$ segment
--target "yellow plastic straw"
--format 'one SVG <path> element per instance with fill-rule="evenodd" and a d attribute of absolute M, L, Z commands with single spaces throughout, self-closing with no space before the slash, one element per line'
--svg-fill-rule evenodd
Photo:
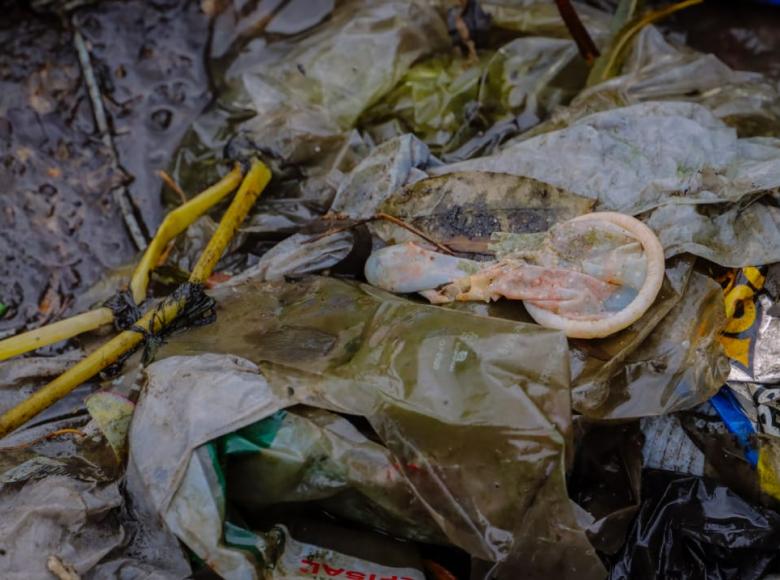
<path fill-rule="evenodd" d="M 207 211 L 234 190 L 241 181 L 242 174 L 240 166 L 236 164 L 232 171 L 218 182 L 168 214 L 161 224 L 139 263 L 134 271 L 130 284 L 130 289 L 134 300 L 138 305 L 145 299 L 151 271 L 155 268 L 167 244 Z M 0 341 L 0 361 L 94 330 L 113 321 L 113 313 L 109 308 L 101 307 Z"/>
<path fill-rule="evenodd" d="M 166 327 L 186 307 L 186 299 L 169 296 L 156 307 L 150 309 L 135 324 L 142 332 L 132 330 L 124 331 L 79 362 L 19 404 L 0 416 L 0 437 L 5 436 L 68 394 L 78 386 L 115 362 L 142 342 L 146 333 L 156 334 Z M 255 161 L 212 237 L 193 270 L 189 279 L 191 283 L 201 283 L 209 277 L 231 239 L 271 177 L 270 171 L 260 161 Z"/>

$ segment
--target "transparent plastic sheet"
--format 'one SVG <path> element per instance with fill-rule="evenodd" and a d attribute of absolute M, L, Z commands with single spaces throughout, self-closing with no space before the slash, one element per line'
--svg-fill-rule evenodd
<path fill-rule="evenodd" d="M 714 395 L 728 376 L 728 361 L 718 340 L 725 323 L 723 300 L 719 285 L 707 276 L 691 270 L 691 261 L 682 260 L 667 266 L 667 280 L 656 302 L 642 318 L 624 331 L 603 339 L 572 342 L 573 403 L 576 410 L 588 416 L 605 419 L 630 418 L 674 412 L 695 406 Z"/>
<path fill-rule="evenodd" d="M 412 66 L 395 88 L 361 116 L 360 125 L 379 142 L 400 131 L 413 133 L 431 147 L 434 153 L 449 160 L 472 156 L 479 151 L 489 152 L 502 141 L 535 125 L 558 105 L 567 103 L 584 85 L 587 70 L 572 40 L 545 37 L 516 38 L 496 50 L 480 50 L 478 61 L 473 62 L 460 56 L 437 55 Z"/>
<path fill-rule="evenodd" d="M 294 42 L 278 38 L 278 45 L 265 41 L 244 44 L 238 53 L 231 49 L 219 60 L 225 83 L 218 102 L 199 119 L 183 142 L 176 161 L 174 175 L 183 186 L 202 181 L 207 176 L 202 173 L 220 159 L 220 151 L 238 134 L 253 152 L 259 150 L 269 157 L 280 161 L 283 174 L 293 164 L 297 165 L 292 181 L 301 184 L 300 173 L 312 173 L 324 178 L 330 171 L 342 167 L 350 147 L 350 132 L 361 113 L 391 89 L 416 60 L 448 46 L 449 40 L 444 19 L 432 4 L 415 0 L 369 1 L 341 1 L 327 20 Z M 324 202 L 323 196 L 332 195 L 331 187 L 312 181 L 306 198 Z M 201 175 L 185 175 L 180 172 L 195 159 Z M 307 186 L 296 187 L 298 197 Z"/>
<path fill-rule="evenodd" d="M 374 215 L 382 202 L 399 188 L 427 176 L 422 169 L 439 163 L 430 153 L 426 145 L 412 135 L 402 135 L 380 145 L 370 152 L 340 183 L 331 206 L 331 212 L 350 219 L 364 219 Z M 363 240 L 356 230 L 327 234 L 327 229 L 338 224 L 335 220 L 317 222 L 312 219 L 311 228 L 318 227 L 324 232 L 316 233 L 296 233 L 276 244 L 262 256 L 258 262 L 234 278 L 233 284 L 246 279 L 265 280 L 277 280 L 285 276 L 299 276 L 324 270 L 333 266 L 345 259 L 356 246 L 366 246 L 366 250 L 370 250 L 370 240 Z"/>
<path fill-rule="evenodd" d="M 224 468 L 228 497 L 233 504 L 262 517 L 262 510 L 281 504 L 315 502 L 330 514 L 358 523 L 370 522 L 371 526 L 396 536 L 429 543 L 443 543 L 447 541 L 399 471 L 395 459 L 384 446 L 368 438 L 346 419 L 336 414 L 320 409 L 301 407 L 282 412 L 216 440 L 216 449 Z"/>
<path fill-rule="evenodd" d="M 598 111 L 649 101 L 669 100 L 694 102 L 703 105 L 729 125 L 736 128 L 740 137 L 764 136 L 768 137 L 777 136 L 780 129 L 780 110 L 777 83 L 758 73 L 733 70 L 713 55 L 701 53 L 687 47 L 671 44 L 655 26 L 645 26 L 632 42 L 630 52 L 620 68 L 619 76 L 585 89 L 572 100 L 569 107 L 559 109 L 528 135 L 560 128 L 585 115 Z"/>
<path fill-rule="evenodd" d="M 735 579 L 743 580 L 763 578 L 777 557 L 776 545 L 780 537 L 780 515 L 768 509 L 752 505 L 726 487 L 708 479 L 651 471 L 643 477 L 643 502 L 626 544 L 611 569 L 610 578 L 639 578 L 700 577 L 704 570 L 708 579 Z"/>
<path fill-rule="evenodd" d="M 555 5 L 548 2 L 537 0 L 483 0 L 480 4 L 483 10 L 491 16 L 493 24 L 497 27 L 525 34 L 543 35 L 562 38 L 569 38 L 570 34 Z M 572 2 L 583 24 L 593 38 L 597 41 L 605 38 L 610 29 L 611 15 L 588 4 L 577 2 Z"/>
<path fill-rule="evenodd" d="M 0 484 L 21 482 L 56 475 L 66 475 L 86 481 L 97 482 L 112 481 L 121 474 L 121 461 L 108 444 L 99 426 L 89 423 L 90 418 L 83 406 L 83 399 L 96 389 L 95 383 L 88 383 L 77 389 L 28 423 L 26 427 L 0 440 Z M 64 371 L 83 356 L 82 351 L 72 351 L 56 357 L 27 357 L 4 362 L 0 368 L 0 410 L 6 410 L 23 400 L 40 385 Z"/>
<path fill-rule="evenodd" d="M 539 327 L 416 304 L 368 287 L 317 277 L 292 284 L 261 284 L 254 282 L 218 289 L 221 312 L 215 326 L 177 337 L 159 351 L 159 357 L 208 351 L 237 354 L 259 363 L 263 375 L 246 370 L 246 381 L 256 381 L 252 396 L 270 401 L 251 417 L 253 404 L 244 404 L 237 416 L 226 374 L 226 358 L 213 355 L 162 360 L 149 368 L 150 380 L 146 400 L 140 403 L 131 434 L 131 451 L 169 524 L 190 547 L 202 545 L 209 535 L 195 521 L 184 523 L 188 485 L 178 485 L 188 456 L 196 446 L 295 402 L 366 418 L 397 461 L 401 473 L 451 543 L 468 551 L 477 560 L 493 563 L 476 566 L 473 578 L 485 577 L 492 568 L 498 577 L 514 578 L 519 571 L 541 577 L 552 572 L 564 577 L 602 577 L 603 569 L 579 527 L 565 491 L 563 464 L 566 439 L 571 431 L 567 352 L 562 334 Z M 219 409 L 216 414 L 200 396 L 214 384 L 220 384 Z M 190 462 L 187 478 L 209 480 L 208 469 Z M 157 425 L 163 416 L 177 416 L 184 424 Z M 185 389 L 188 403 L 180 407 L 174 394 Z M 179 375 L 197 370 L 198 381 Z M 176 448 L 158 442 L 175 438 Z M 528 558 L 533 558 L 535 569 L 528 571 Z M 205 363 L 212 375 L 199 373 Z M 234 333 L 238 319 L 244 332 Z M 172 505 L 169 494 L 178 488 Z M 171 466 L 170 457 L 182 458 Z M 179 410 L 166 413 L 172 404 Z M 158 449 L 147 449 L 153 440 Z"/>
<path fill-rule="evenodd" d="M 531 177 L 598 201 L 595 209 L 618 211 L 634 215 L 653 210 L 645 219 L 659 235 L 668 257 L 683 252 L 694 253 L 727 267 L 780 261 L 779 246 L 771 243 L 780 239 L 780 216 L 769 195 L 780 186 L 780 141 L 765 138 L 739 139 L 734 131 L 699 104 L 678 102 L 647 102 L 584 116 L 573 121 L 568 127 L 521 141 L 511 142 L 493 155 L 432 169 L 430 173 L 439 174 L 467 171 L 489 171 Z"/>

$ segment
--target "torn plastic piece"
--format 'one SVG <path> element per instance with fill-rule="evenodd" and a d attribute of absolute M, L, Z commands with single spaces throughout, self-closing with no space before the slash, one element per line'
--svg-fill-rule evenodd
<path fill-rule="evenodd" d="M 773 436 L 780 437 L 780 384 L 763 384 L 729 381 L 728 386 L 736 398 L 742 410 L 752 423 L 756 432 Z"/>
<path fill-rule="evenodd" d="M 283 549 L 275 561 L 269 564 L 270 580 L 286 580 L 294 578 L 339 578 L 362 580 L 426 580 L 419 557 L 411 559 L 407 554 L 414 551 L 413 546 L 395 541 L 388 537 L 365 531 L 359 532 L 331 524 L 310 521 L 293 523 L 292 530 L 282 524 L 275 526 L 268 534 L 281 534 L 280 543 Z M 408 566 L 409 560 L 420 563 L 413 568 Z M 360 558 L 354 552 L 369 552 Z M 402 560 L 388 565 L 388 560 Z M 408 565 L 403 567 L 399 566 L 400 562 Z"/>
<path fill-rule="evenodd" d="M 685 475 L 703 476 L 704 472 L 705 455 L 687 435 L 676 414 L 651 417 L 642 418 L 640 424 L 645 440 L 642 450 L 643 466 L 647 468 L 671 471 Z"/>
<path fill-rule="evenodd" d="M 735 435 L 742 446 L 746 457 L 750 464 L 755 467 L 758 462 L 758 453 L 751 440 L 751 436 L 755 431 L 753 425 L 743 411 L 738 401 L 728 386 L 724 386 L 710 401 L 712 405 L 718 412 L 723 420 L 729 431 Z"/>
<path fill-rule="evenodd" d="M 494 568 L 496 576 L 515 579 L 533 553 L 536 577 L 548 570 L 571 570 L 575 561 L 578 577 L 601 577 L 600 566 L 577 523 L 565 491 L 563 475 L 564 446 L 569 430 L 568 354 L 563 334 L 542 327 L 413 303 L 371 287 L 325 278 L 309 278 L 292 283 L 260 284 L 251 282 L 213 290 L 221 309 L 216 325 L 173 337 L 158 356 L 220 350 L 248 357 L 261 364 L 262 374 L 245 360 L 240 363 L 248 369 L 233 379 L 229 356 L 171 357 L 149 366 L 150 381 L 133 420 L 130 451 L 158 496 L 177 495 L 177 506 L 162 503 L 161 512 L 189 546 L 202 528 L 199 519 L 183 521 L 196 513 L 186 507 L 190 498 L 203 497 L 211 462 L 194 466 L 191 450 L 199 443 L 271 415 L 282 406 L 299 403 L 366 417 L 381 442 L 395 457 L 403 474 L 451 542 Z M 189 457 L 191 480 L 182 481 Z M 479 471 L 483 478 L 465 477 L 466 473 Z M 171 412 L 177 422 L 160 420 Z M 260 402 L 248 404 L 247 393 Z M 451 453 L 456 440 L 460 452 Z"/>

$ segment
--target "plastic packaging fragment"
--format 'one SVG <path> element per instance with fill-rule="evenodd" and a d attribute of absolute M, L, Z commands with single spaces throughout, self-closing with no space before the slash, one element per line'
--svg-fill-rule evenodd
<path fill-rule="evenodd" d="M 0 491 L 0 542 L 5 552 L 3 559 L 3 575 L 7 578 L 28 578 L 34 580 L 49 580 L 53 577 L 47 568 L 47 560 L 53 555 L 73 567 L 82 578 L 128 577 L 181 578 L 190 574 L 190 567 L 186 557 L 174 537 L 160 526 L 159 521 L 153 514 L 143 511 L 141 497 L 122 490 L 117 482 L 96 484 L 58 475 L 53 475 L 44 479 L 14 486 L 4 485 Z"/>
<path fill-rule="evenodd" d="M 574 98 L 568 107 L 556 110 L 540 126 L 528 133 L 548 131 L 569 124 L 573 119 L 596 111 L 635 104 L 639 102 L 669 100 L 695 102 L 706 107 L 730 126 L 735 127 L 741 137 L 780 135 L 780 110 L 776 83 L 758 73 L 734 70 L 712 54 L 705 54 L 674 43 L 653 25 L 643 28 L 632 43 L 630 52 L 622 65 L 619 76 L 583 90 Z"/>
<path fill-rule="evenodd" d="M 397 462 L 403 479 L 411 485 L 450 542 L 489 563 L 483 573 L 510 578 L 526 565 L 525 555 L 535 554 L 534 574 L 576 568 L 578 576 L 599 577 L 604 573 L 577 522 L 566 494 L 562 468 L 564 444 L 569 432 L 568 367 L 565 340 L 560 333 L 529 325 L 411 303 L 375 289 L 326 278 L 310 278 L 291 284 L 260 284 L 253 282 L 217 289 L 222 311 L 210 333 L 208 350 L 223 349 L 255 360 L 263 371 L 224 374 L 226 356 L 170 357 L 150 366 L 146 397 L 138 405 L 131 436 L 131 455 L 153 490 L 168 524 L 184 542 L 212 562 L 234 560 L 235 553 L 221 544 L 220 494 L 202 487 L 213 479 L 211 458 L 196 445 L 271 415 L 277 409 L 297 403 L 365 417 Z M 205 335 L 198 330 L 173 339 L 160 350 L 160 356 L 202 352 Z M 238 417 L 235 408 L 244 390 L 275 404 L 256 406 L 243 403 Z M 193 501 L 214 507 L 207 523 L 188 508 Z M 229 339 L 223 332 L 239 320 L 244 332 Z M 203 396 L 219 401 L 219 414 L 212 411 Z M 194 406 L 177 402 L 182 397 L 200 402 Z M 177 417 L 176 425 L 159 420 L 164 417 Z M 170 457 L 182 457 L 178 467 L 171 464 Z M 207 385 L 222 384 L 218 395 Z M 460 453 L 450 453 L 455 440 Z M 548 543 L 553 532 L 560 540 Z M 465 477 L 479 471 L 484 477 Z"/>
<path fill-rule="evenodd" d="M 218 439 L 215 443 L 227 484 L 226 493 L 233 504 L 254 512 L 282 503 L 316 502 L 329 513 L 357 523 L 366 523 L 386 533 L 416 541 L 443 543 L 445 538 L 401 474 L 394 459 L 385 447 L 368 439 L 343 417 L 323 410 L 302 408 L 297 410 L 284 411 Z"/>
<path fill-rule="evenodd" d="M 400 187 L 413 183 L 427 176 L 424 169 L 440 164 L 436 158 L 432 156 L 427 146 L 414 135 L 406 134 L 390 140 L 374 148 L 340 183 L 329 211 L 339 214 L 344 214 L 356 219 L 368 218 L 375 214 L 383 202 Z"/>
<path fill-rule="evenodd" d="M 638 578 L 701 577 L 703 572 L 707 578 L 745 580 L 762 578 L 777 559 L 776 545 L 780 538 L 780 514 L 757 505 L 752 505 L 726 487 L 708 479 L 677 475 L 659 471 L 645 471 L 642 483 L 643 502 L 625 545 L 611 567 L 609 578 Z"/>
<path fill-rule="evenodd" d="M 320 522 L 296 522 L 297 526 L 292 532 L 282 523 L 268 532 L 281 535 L 282 552 L 270 567 L 270 579 L 346 577 L 358 580 L 367 580 L 372 577 L 402 580 L 425 580 L 422 561 L 406 552 L 413 552 L 413 548 L 395 543 L 389 538 L 362 531 L 358 532 Z M 356 552 L 369 552 L 363 557 L 352 555 Z M 386 560 L 402 560 L 388 566 Z M 323 546 L 323 544 L 337 545 L 339 549 Z M 298 538 L 308 536 L 312 538 L 304 541 Z"/>
<path fill-rule="evenodd" d="M 731 360 L 732 371 L 729 376 L 729 382 L 744 382 L 771 383 L 780 381 L 780 320 L 770 313 L 775 302 L 769 291 L 765 287 L 768 271 L 766 267 L 747 267 L 735 272 L 729 272 L 723 277 L 724 292 L 726 303 L 728 322 L 721 340 Z"/>
<path fill-rule="evenodd" d="M 704 472 L 705 458 L 704 454 L 695 444 L 686 433 L 677 415 L 671 414 L 659 416 L 642 418 L 640 424 L 645 440 L 642 450 L 643 462 L 643 467 L 648 468 L 674 472 L 686 475 L 702 476 Z"/>
<path fill-rule="evenodd" d="M 755 467 L 758 462 L 758 454 L 753 445 L 751 439 L 751 435 L 756 431 L 734 395 L 728 387 L 724 387 L 709 401 L 717 411 L 723 420 L 730 432 L 734 434 L 744 450 L 745 455 L 749 463 Z"/>
<path fill-rule="evenodd" d="M 583 85 L 586 74 L 585 63 L 578 58 L 577 48 L 571 40 L 545 37 L 516 38 L 494 51 L 489 49 L 480 50 L 478 59 L 474 61 L 451 55 L 435 55 L 412 66 L 392 91 L 362 115 L 360 125 L 378 140 L 383 140 L 382 130 L 413 132 L 444 159 L 455 160 L 481 152 L 489 153 L 503 141 L 535 125 L 557 106 L 568 102 Z"/>
<path fill-rule="evenodd" d="M 755 469 L 760 491 L 780 501 L 780 404 L 776 401 L 780 394 L 780 390 L 773 385 L 765 385 L 741 382 L 729 382 L 711 402 L 717 408 L 728 428 L 736 437 L 740 445 L 740 451 L 750 465 Z"/>

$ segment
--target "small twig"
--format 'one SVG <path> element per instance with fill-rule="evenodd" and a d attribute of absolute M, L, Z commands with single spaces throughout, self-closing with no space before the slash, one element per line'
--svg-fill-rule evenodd
<path fill-rule="evenodd" d="M 448 247 L 432 238 L 420 230 L 398 218 L 382 212 L 375 214 L 375 219 L 381 219 L 392 223 L 409 231 L 425 240 L 433 245 L 438 249 L 446 254 L 453 255 L 453 252 Z"/>
<path fill-rule="evenodd" d="M 370 217 L 351 222 L 346 225 L 331 229 L 321 233 L 306 241 L 303 243 L 313 243 L 322 239 L 325 237 L 348 231 L 375 220 L 375 217 Z M 322 219 L 328 219 L 327 215 Z"/>
<path fill-rule="evenodd" d="M 84 78 L 97 127 L 104 143 L 108 147 L 112 157 L 112 164 L 115 171 L 120 172 L 118 158 L 109 127 L 100 90 L 97 83 L 92 66 L 89 51 L 83 38 L 73 21 L 73 39 Z M 135 216 L 132 203 L 130 199 L 130 195 L 125 186 L 121 186 L 114 190 L 114 196 L 122 214 L 124 221 L 134 243 L 139 250 L 146 249 L 147 241 Z"/>
<path fill-rule="evenodd" d="M 600 54 L 594 42 L 581 21 L 576 11 L 569 0 L 555 0 L 559 12 L 562 18 L 577 46 L 582 56 L 590 66 Z"/>
<path fill-rule="evenodd" d="M 167 172 L 163 170 L 159 170 L 157 174 L 168 187 L 175 192 L 179 196 L 181 204 L 186 203 L 188 199 L 185 193 L 171 176 Z"/>
<path fill-rule="evenodd" d="M 463 11 L 455 16 L 455 27 L 461 40 L 467 48 L 469 56 L 469 60 L 472 64 L 478 62 L 478 58 L 475 44 L 471 37 L 468 27 L 463 17 Z M 464 11 L 466 6 L 466 4 L 464 1 Z"/>
<path fill-rule="evenodd" d="M 445 245 L 439 242 L 415 227 L 398 218 L 382 212 L 380 212 L 371 217 L 354 221 L 347 225 L 338 227 L 324 232 L 310 239 L 305 243 L 313 243 L 325 237 L 353 229 L 354 228 L 376 220 L 381 220 L 388 221 L 411 232 L 433 245 L 438 249 L 447 254 L 452 255 L 455 253 Z"/>

